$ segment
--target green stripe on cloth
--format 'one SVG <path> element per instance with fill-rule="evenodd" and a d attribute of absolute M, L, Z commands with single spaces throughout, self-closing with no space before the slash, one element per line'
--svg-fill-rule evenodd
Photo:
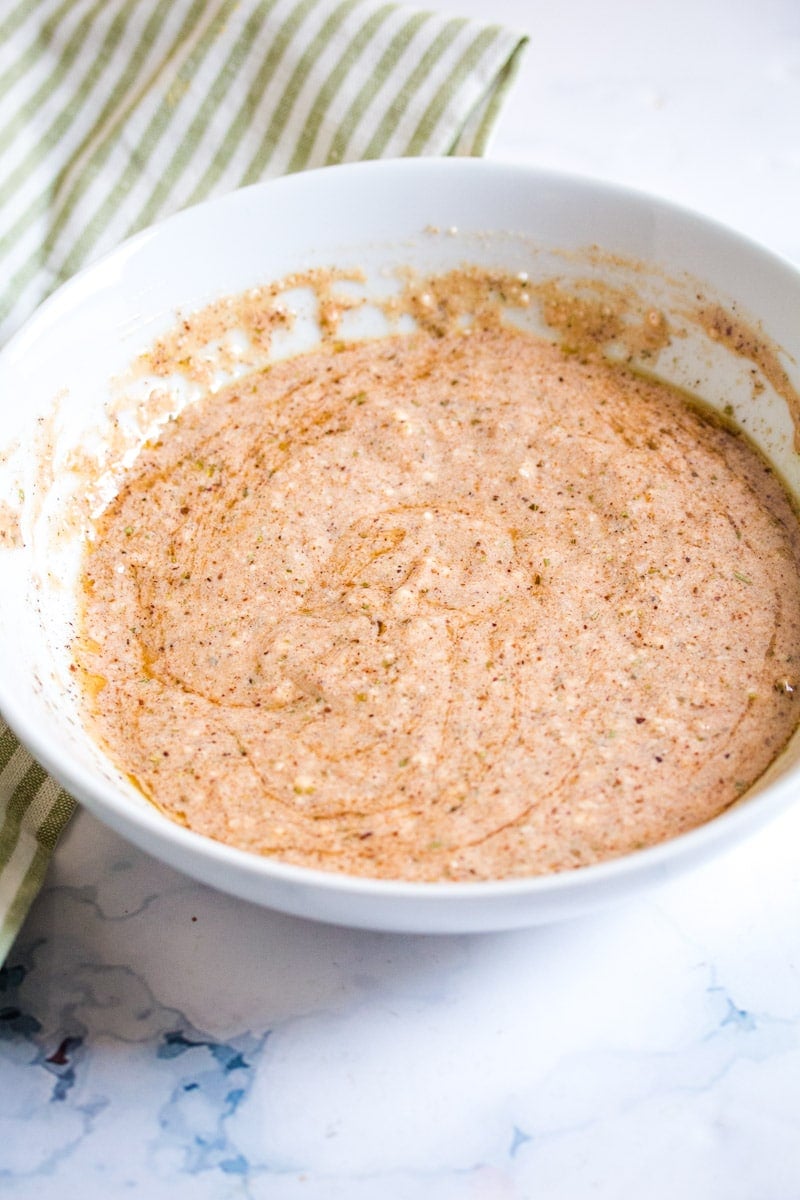
<path fill-rule="evenodd" d="M 153 60 L 160 62 L 169 57 L 170 46 L 161 44 L 165 18 L 177 12 L 164 5 L 155 5 L 137 43 L 130 37 L 128 55 L 119 77 L 111 73 L 111 90 L 96 108 L 97 98 L 93 93 L 90 105 L 75 113 L 74 97 L 67 98 L 66 107 L 74 116 L 73 124 L 64 134 L 53 154 L 47 155 L 43 137 L 29 139 L 33 146 L 28 182 L 39 186 L 35 197 L 29 199 L 30 185 L 26 190 L 28 203 L 22 205 L 20 192 L 12 198 L 0 197 L 0 262 L 10 265 L 22 261 L 0 292 L 0 341 L 4 333 L 13 331 L 15 305 L 24 314 L 51 290 L 54 282 L 48 275 L 46 249 L 56 218 L 52 211 L 57 193 L 68 185 L 69 178 L 64 166 L 66 144 L 74 149 L 67 166 L 79 165 L 96 143 L 99 134 L 116 124 L 120 110 L 130 103 L 135 103 L 153 66 Z M 32 297 L 26 304 L 22 298 L 29 283 L 34 285 Z M 26 247 L 22 253 L 10 254 L 11 247 Z M 167 36 L 174 41 L 177 30 L 167 28 Z M 75 197 L 72 204 L 80 212 L 80 197 Z M 102 163 L 95 162 L 94 170 L 102 170 Z M 180 33 L 190 26 L 184 21 Z M 198 11 L 204 0 L 197 0 Z M 88 172 L 82 177 L 88 183 Z M 7 225 L 6 210 L 11 223 Z"/>
<path fill-rule="evenodd" d="M 359 4 L 359 0 L 344 0 L 328 14 L 322 27 L 316 30 L 309 44 L 303 48 L 303 52 L 296 64 L 277 103 L 265 135 L 243 176 L 243 184 L 252 183 L 262 177 L 276 149 L 281 138 L 290 127 L 294 107 L 305 81 L 314 70 L 328 44 L 337 33 L 347 18 Z M 297 122 L 292 142 L 298 141 L 302 144 L 306 132 L 304 123 Z"/>
<path fill-rule="evenodd" d="M 333 101 L 354 68 L 357 61 L 370 45 L 383 24 L 395 10 L 395 5 L 385 5 L 373 12 L 338 59 L 315 98 L 313 107 L 304 124 L 303 133 L 288 167 L 289 172 L 303 170 L 313 152 L 314 144 Z"/>
<path fill-rule="evenodd" d="M 45 0 L 17 0 L 16 7 L 8 9 L 5 17 L 0 23 L 0 46 L 8 44 L 7 40 L 29 21 L 34 18 L 34 12 Z"/>
<path fill-rule="evenodd" d="M 0 99 L 4 99 L 6 94 L 17 81 L 23 78 L 31 67 L 36 67 L 40 61 L 40 47 L 38 43 L 41 39 L 50 40 L 61 17 L 69 14 L 74 7 L 72 0 L 62 0 L 62 4 L 54 10 L 52 5 L 48 5 L 50 15 L 36 32 L 36 36 L 12 61 L 10 65 L 0 76 Z M 16 26 L 27 19 L 24 2 L 17 11 L 22 19 L 17 21 L 15 13 L 9 16 L 10 31 L 5 35 L 9 38 L 7 45 L 11 45 L 10 37 Z M 15 111 L 12 116 L 17 117 Z"/>
<path fill-rule="evenodd" d="M 412 73 L 402 80 L 402 85 L 387 107 L 376 131 L 363 154 L 364 158 L 375 158 L 392 151 L 391 140 L 401 121 L 407 119 L 410 107 L 424 80 L 435 77 L 436 83 L 431 92 L 435 94 L 441 85 L 441 74 L 434 75 L 435 70 L 458 35 L 466 26 L 466 22 L 461 20 L 450 20 L 440 28 L 419 57 L 414 56 Z"/>
<path fill-rule="evenodd" d="M 98 71 L 103 61 L 112 52 L 114 43 L 118 43 L 124 29 L 126 14 L 122 12 L 117 13 L 111 23 L 106 23 L 108 14 L 104 9 L 104 0 L 97 0 L 87 16 L 88 20 L 97 23 L 99 34 L 102 26 L 108 26 L 102 30 L 98 56 L 87 62 L 82 56 L 83 31 L 80 25 L 73 29 L 67 42 L 60 48 L 58 56 L 53 62 L 53 69 L 47 76 L 42 77 L 37 88 L 17 109 L 12 118 L 0 131 L 0 153 L 6 150 L 13 139 L 29 128 L 32 120 L 51 103 L 55 93 L 66 84 L 69 72 L 75 63 L 84 69 L 88 78 Z M 82 102 L 85 92 L 84 82 L 70 81 L 68 94 L 71 98 L 65 108 L 60 107 L 56 124 L 63 120 L 65 114 Z M 30 51 L 30 58 L 38 63 L 38 46 L 33 46 Z"/>
<path fill-rule="evenodd" d="M 0 804 L 1 823 L 0 827 L 0 964 L 4 959 L 31 904 L 43 883 L 48 863 L 59 837 L 75 806 L 74 800 L 44 773 L 21 746 L 14 751 L 16 784 L 4 784 L 9 792 L 4 809 Z M 0 720 L 0 744 L 5 744 L 9 735 L 7 727 Z M 4 785 L 0 776 L 0 789 Z"/>
<path fill-rule="evenodd" d="M 218 40 L 226 20 L 226 5 L 221 5 L 209 20 L 205 21 L 187 47 L 189 53 L 178 52 L 173 65 L 177 68 L 174 78 L 168 75 L 169 87 L 156 106 L 150 106 L 151 114 L 141 135 L 132 145 L 130 153 L 125 156 L 124 168 L 112 184 L 107 180 L 102 190 L 102 203 L 87 222 L 81 221 L 71 229 L 76 212 L 77 198 L 91 192 L 91 186 L 97 179 L 97 172 L 91 169 L 85 188 L 80 180 L 75 199 L 56 216 L 51 237 L 45 245 L 48 250 L 57 245 L 66 228 L 70 238 L 70 248 L 60 264 L 59 279 L 67 278 L 89 259 L 102 234 L 114 217 L 127 206 L 136 182 L 142 176 L 144 164 L 162 163 L 159 152 L 168 134 L 177 139 L 182 133 L 174 127 L 178 124 L 181 96 L 199 71 Z M 140 109 L 137 105 L 129 130 L 138 124 L 137 118 Z M 196 2 L 195 9 L 204 7 Z M 132 228 L 141 227 L 138 221 Z"/>
<path fill-rule="evenodd" d="M 392 35 L 390 40 L 383 48 L 371 72 L 362 84 L 336 128 L 326 158 L 326 164 L 336 164 L 345 161 L 350 140 L 383 87 L 391 77 L 400 59 L 423 26 L 431 18 L 429 13 L 414 13 L 407 17 L 403 14 L 403 23 Z"/>
<path fill-rule="evenodd" d="M 100 56 L 89 64 L 84 78 L 72 85 L 69 103 L 60 109 L 39 140 L 0 186 L 0 202 L 13 195 L 22 180 L 35 170 L 42 150 L 55 146 L 59 142 L 77 114 L 85 104 L 99 77 L 104 61 L 120 43 L 126 30 L 124 15 L 120 13 L 111 24 L 102 42 Z M 60 84 L 71 61 L 77 57 L 82 41 L 79 30 L 60 60 L 57 74 L 44 80 L 39 90 L 19 111 L 15 122 L 0 133 L 0 155 L 16 132 L 26 129 L 33 114 L 44 106 L 44 102 Z M 100 13 L 103 0 L 101 0 L 95 11 Z"/>
<path fill-rule="evenodd" d="M 208 167 L 189 196 L 188 203 L 194 203 L 208 196 L 229 189 L 224 185 L 233 162 L 242 144 L 251 140 L 253 130 L 260 130 L 259 108 L 279 70 L 288 49 L 309 12 L 316 8 L 317 0 L 299 0 L 290 5 L 287 12 L 276 11 L 272 35 L 263 48 L 263 57 L 247 91 L 242 96 L 237 88 L 239 103 L 219 147 Z"/>
<path fill-rule="evenodd" d="M 527 39 L 496 26 L 414 9 L 386 0 L 111 0 L 10 0 L 0 17 L 0 345 L 58 283 L 138 229 L 178 209 L 250 182 L 329 163 L 384 156 L 482 153 Z M 32 759 L 0 719 L 0 963 L 42 883 L 50 856 L 75 803 Z"/>

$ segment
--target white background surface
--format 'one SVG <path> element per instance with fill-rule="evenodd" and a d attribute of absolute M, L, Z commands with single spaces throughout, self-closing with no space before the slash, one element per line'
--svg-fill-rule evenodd
<path fill-rule="evenodd" d="M 624 908 L 560 926 L 511 934 L 431 939 L 372 935 L 318 926 L 259 910 L 198 886 L 140 854 L 82 813 L 69 827 L 43 892 L 0 979 L 0 1191 L 14 1200 L 139 1195 L 152 1199 L 463 1200 L 673 1200 L 797 1200 L 800 1188 L 800 808 L 724 858 Z M 600 176 L 664 195 L 716 217 L 800 264 L 800 3 L 796 0 L 655 0 L 650 2 L 459 0 L 459 12 L 529 30 L 531 42 L 489 155 Z"/>

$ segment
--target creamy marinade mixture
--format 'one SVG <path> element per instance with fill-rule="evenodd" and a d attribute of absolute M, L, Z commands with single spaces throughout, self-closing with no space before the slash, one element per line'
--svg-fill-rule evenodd
<path fill-rule="evenodd" d="M 167 816 L 213 838 L 288 862 L 354 874 L 418 880 L 468 880 L 531 875 L 579 867 L 662 841 L 719 815 L 763 773 L 795 729 L 800 629 L 800 533 L 788 496 L 747 440 L 668 387 L 584 353 L 572 353 L 510 326 L 486 309 L 466 329 L 452 319 L 363 343 L 336 342 L 245 376 L 184 410 L 139 456 L 101 518 L 85 561 L 83 631 L 77 653 L 91 728 L 122 768 Z M 658 338 L 660 318 L 653 313 L 643 335 Z M 448 306 L 418 290 L 417 305 Z"/>

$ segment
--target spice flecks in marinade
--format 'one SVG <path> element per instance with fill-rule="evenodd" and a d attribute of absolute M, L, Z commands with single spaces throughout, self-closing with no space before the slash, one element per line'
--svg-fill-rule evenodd
<path fill-rule="evenodd" d="M 794 514 L 779 484 L 747 442 L 689 407 L 678 393 L 602 363 L 577 361 L 546 342 L 495 324 L 465 332 L 449 328 L 316 351 L 247 376 L 182 414 L 140 458 L 102 519 L 86 564 L 84 631 L 99 646 L 81 664 L 105 686 L 85 699 L 93 727 L 112 755 L 164 811 L 208 836 L 295 863 L 365 875 L 427 880 L 494 878 L 570 869 L 660 841 L 716 816 L 765 770 L 795 728 L 800 635 L 800 538 Z"/>

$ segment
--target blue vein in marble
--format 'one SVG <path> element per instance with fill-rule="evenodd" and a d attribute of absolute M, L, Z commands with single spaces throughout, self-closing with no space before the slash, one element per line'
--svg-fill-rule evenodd
<path fill-rule="evenodd" d="M 509 1150 L 509 1157 L 514 1158 L 521 1146 L 528 1142 L 532 1142 L 532 1137 L 514 1124 L 511 1144 Z"/>
<path fill-rule="evenodd" d="M 163 898 L 164 893 L 154 892 L 145 896 L 137 907 L 115 914 L 106 913 L 98 899 L 98 889 L 96 885 L 87 884 L 79 887 L 62 885 L 48 888 L 48 898 L 63 896 L 64 899 L 89 908 L 100 921 L 114 923 L 121 923 L 129 921 L 147 911 L 154 903 Z M 128 869 L 131 864 L 127 864 L 118 869 Z M 172 889 L 174 891 L 186 890 L 185 887 Z"/>
<path fill-rule="evenodd" d="M 75 1067 L 71 1057 L 84 1043 L 84 1038 L 79 1036 L 64 1037 L 56 1051 L 45 1059 L 43 1065 L 61 1068 L 58 1072 L 58 1076 L 51 1099 L 56 1102 L 65 1100 L 70 1090 L 74 1087 L 76 1079 Z"/>
<path fill-rule="evenodd" d="M 216 1168 L 226 1174 L 248 1176 L 251 1165 L 228 1135 L 227 1124 L 248 1094 L 252 1085 L 251 1065 L 242 1047 L 232 1043 L 223 1043 L 199 1036 L 188 1036 L 182 1028 L 166 1032 L 156 1052 L 159 1058 L 168 1060 L 187 1055 L 187 1067 L 194 1061 L 196 1068 L 192 1074 L 181 1078 L 160 1110 L 159 1123 L 163 1132 L 182 1147 L 184 1172 L 195 1174 Z M 269 1035 L 268 1030 L 261 1038 L 253 1040 L 253 1049 L 260 1053 Z M 208 1055 L 216 1066 L 208 1070 Z M 235 1076 L 235 1086 L 231 1086 L 231 1076 Z"/>
<path fill-rule="evenodd" d="M 19 1008 L 17 1002 L 0 1006 L 0 1038 L 8 1040 L 20 1035 L 29 1037 L 41 1030 L 41 1023 L 30 1014 L 26 1014 Z M 21 962 L 11 967 L 0 967 L 0 996 L 9 993 L 9 999 L 16 1001 L 18 992 L 28 972 L 28 968 Z"/>
<path fill-rule="evenodd" d="M 707 988 L 708 992 L 722 992 L 727 1004 L 727 1011 L 720 1023 L 720 1028 L 731 1024 L 743 1032 L 754 1032 L 757 1028 L 756 1018 L 749 1011 L 737 1007 L 729 995 L 725 994 L 721 987 L 715 986 Z"/>
<path fill-rule="evenodd" d="M 206 1040 L 194 1040 L 187 1038 L 181 1030 L 166 1033 L 162 1044 L 158 1047 L 157 1056 L 164 1059 L 177 1057 L 189 1049 L 199 1046 L 205 1046 L 226 1071 L 230 1071 L 241 1068 L 248 1069 L 250 1065 L 244 1059 L 241 1053 L 230 1045 Z"/>
<path fill-rule="evenodd" d="M 17 948 L 16 962 L 0 969 L 0 1046 L 7 1046 L 13 1063 L 22 1049 L 26 1066 L 42 1068 L 56 1077 L 50 1099 L 80 1115 L 83 1127 L 24 1174 L 50 1174 L 58 1161 L 69 1157 L 92 1130 L 95 1117 L 112 1103 L 114 1098 L 94 1097 L 83 1102 L 73 1100 L 81 1084 L 81 1065 L 96 1050 L 93 1016 L 102 1017 L 102 1034 L 113 1037 L 122 1050 L 181 1067 L 163 1082 L 173 1085 L 157 1116 L 162 1135 L 152 1149 L 163 1146 L 165 1134 L 182 1158 L 184 1172 L 195 1173 L 216 1170 L 229 1177 L 248 1178 L 252 1166 L 229 1132 L 228 1123 L 249 1095 L 260 1056 L 271 1032 L 245 1034 L 223 1042 L 198 1029 L 178 1010 L 160 1003 L 139 974 L 127 967 L 75 964 L 69 999 L 62 992 L 54 1009 L 35 991 L 38 961 L 53 949 L 44 938 Z M 114 1013 L 113 1029 L 106 1024 L 109 1013 Z M 0 1157 L 0 1178 L 8 1174 Z"/>
<path fill-rule="evenodd" d="M 22 1039 L 31 1045 L 35 1052 L 31 1065 L 41 1066 L 56 1078 L 51 1097 L 51 1101 L 64 1101 L 76 1082 L 75 1057 L 86 1039 L 83 1034 L 64 1035 L 55 1049 L 48 1053 L 47 1047 L 40 1045 L 37 1037 L 42 1031 L 42 1023 L 36 1016 L 20 1007 L 21 1001 L 19 994 L 31 966 L 19 961 L 13 966 L 0 968 L 0 996 L 8 994 L 13 1003 L 0 1007 L 0 1040 Z M 40 942 L 31 947 L 31 962 L 39 946 Z"/>

